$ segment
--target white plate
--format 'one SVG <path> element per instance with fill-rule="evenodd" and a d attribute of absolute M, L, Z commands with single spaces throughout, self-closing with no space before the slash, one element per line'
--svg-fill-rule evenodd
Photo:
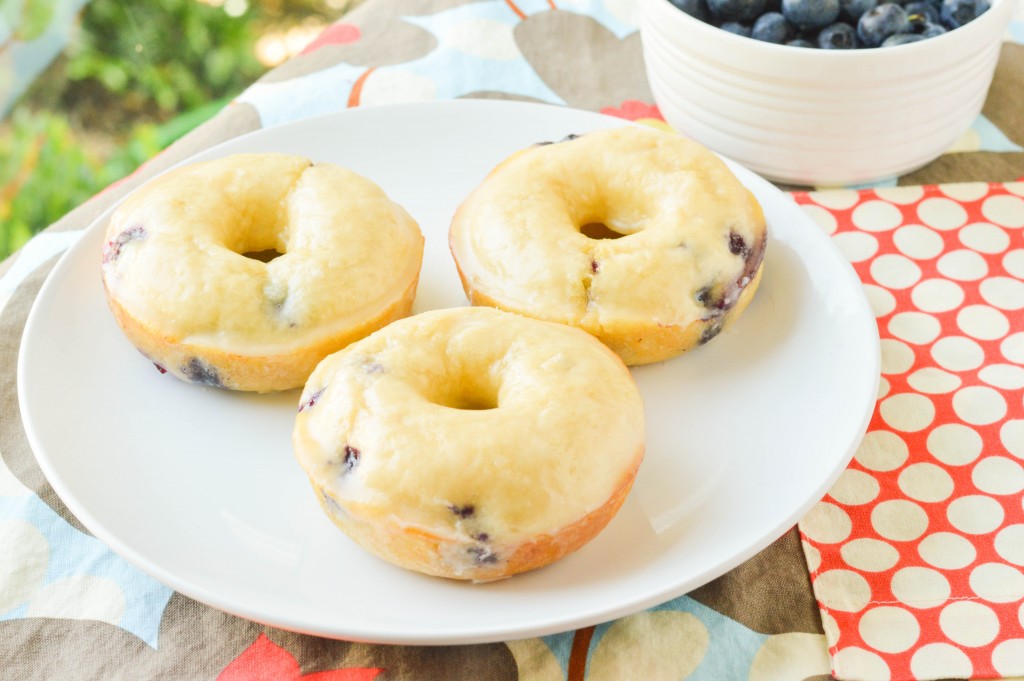
<path fill-rule="evenodd" d="M 234 614 L 280 627 L 329 637 L 406 644 L 474 643 L 549 634 L 613 619 L 681 595 L 734 567 L 784 533 L 820 498 L 848 462 L 872 414 L 879 372 L 878 332 L 858 279 L 826 235 L 784 194 L 743 168 L 734 169 L 762 202 L 771 228 L 763 286 L 738 324 L 714 341 L 672 361 L 634 370 L 644 396 L 649 424 L 647 456 L 630 498 L 608 528 L 582 550 L 547 568 L 494 584 L 474 585 L 425 577 L 384 564 L 356 547 L 323 516 L 291 452 L 290 435 L 298 392 L 259 396 L 188 385 L 158 373 L 122 336 L 104 302 L 98 273 L 104 215 L 60 261 L 41 291 L 26 325 L 19 365 L 19 397 L 26 430 L 42 469 L 70 510 L 100 539 L 151 575 L 188 596 Z M 447 246 L 447 225 L 457 205 L 500 159 L 522 146 L 592 129 L 623 125 L 621 120 L 559 107 L 492 101 L 447 101 L 350 110 L 251 133 L 202 153 L 197 160 L 251 151 L 288 152 L 343 164 L 374 180 L 419 220 L 427 240 L 416 311 L 466 304 Z"/>

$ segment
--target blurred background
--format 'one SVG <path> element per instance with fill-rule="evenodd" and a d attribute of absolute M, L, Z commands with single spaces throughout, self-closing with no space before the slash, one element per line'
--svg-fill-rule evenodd
<path fill-rule="evenodd" d="M 330 23 L 344 15 L 358 0 L 114 0 L 0 0 L 0 261 L 35 234 L 102 189 L 125 176 L 169 144 L 211 116 L 267 70 L 302 50 Z"/>

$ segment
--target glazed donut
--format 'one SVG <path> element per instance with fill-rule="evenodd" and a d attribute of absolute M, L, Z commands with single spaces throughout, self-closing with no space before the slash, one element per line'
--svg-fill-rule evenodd
<path fill-rule="evenodd" d="M 535 320 L 489 308 L 464 307 L 427 312 L 403 319 L 325 359 L 313 372 L 302 395 L 293 435 L 294 451 L 328 517 L 366 550 L 399 566 L 427 574 L 465 580 L 488 581 L 541 567 L 584 545 L 608 523 L 624 501 L 644 454 L 644 413 L 638 388 L 621 360 L 593 337 L 572 327 Z"/>
<path fill-rule="evenodd" d="M 106 229 L 101 272 L 107 299 L 116 321 L 131 342 L 161 370 L 191 382 L 238 390 L 266 392 L 301 387 L 317 363 L 327 355 L 410 312 L 422 261 L 423 237 L 416 222 L 371 181 L 335 165 L 280 154 L 243 154 L 180 168 L 162 176 L 131 195 L 113 214 Z"/>
<path fill-rule="evenodd" d="M 711 339 L 730 324 L 749 303 L 760 281 L 767 229 L 759 203 L 717 156 L 696 143 L 672 133 L 632 126 L 571 136 L 558 143 L 542 143 L 516 153 L 498 165 L 459 207 L 450 226 L 449 243 L 469 302 L 584 328 L 614 350 L 629 366 L 665 360 Z"/>

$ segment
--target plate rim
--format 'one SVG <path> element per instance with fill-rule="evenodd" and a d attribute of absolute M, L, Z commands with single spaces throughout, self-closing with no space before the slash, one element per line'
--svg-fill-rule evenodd
<path fill-rule="evenodd" d="M 731 570 L 758 553 L 791 529 L 824 495 L 852 459 L 874 413 L 880 375 L 880 342 L 874 315 L 863 292 L 861 280 L 833 240 L 804 215 L 812 239 L 826 246 L 844 270 L 840 276 L 861 293 L 858 297 L 862 315 L 875 332 L 866 334 L 874 350 L 866 356 L 871 362 L 868 384 L 856 434 L 825 479 L 820 481 L 816 493 L 799 504 L 769 531 L 761 531 L 760 539 L 733 553 L 731 558 L 703 568 L 693 583 L 663 585 L 645 591 L 645 595 L 611 607 L 596 604 L 585 612 L 575 611 L 557 618 L 481 630 L 463 624 L 460 633 L 447 632 L 441 635 L 426 629 L 402 625 L 385 630 L 357 630 L 351 626 L 310 628 L 308 623 L 281 612 L 271 617 L 257 608 L 227 600 L 199 584 L 187 582 L 145 556 L 98 520 L 74 493 L 45 452 L 32 418 L 25 387 L 28 369 L 25 350 L 38 322 L 40 302 L 49 299 L 59 277 L 91 234 L 94 240 L 113 211 L 142 186 L 179 166 L 232 153 L 232 147 L 243 146 L 263 136 L 276 136 L 353 115 L 370 116 L 382 109 L 416 111 L 429 108 L 556 110 L 620 125 L 632 125 L 636 123 L 608 115 L 551 104 L 485 99 L 465 99 L 402 103 L 336 111 L 249 131 L 192 154 L 151 177 L 106 208 L 82 230 L 80 238 L 63 252 L 44 281 L 30 309 L 21 337 L 16 375 L 19 409 L 27 440 L 48 483 L 83 526 L 115 553 L 173 590 L 225 612 L 268 625 L 310 635 L 354 641 L 407 645 L 455 645 L 498 642 L 559 633 L 612 620 L 667 602 Z M 730 159 L 722 157 L 745 185 L 757 194 L 766 193 L 778 200 L 787 200 L 786 194 L 760 176 Z M 786 209 L 803 214 L 796 202 Z"/>

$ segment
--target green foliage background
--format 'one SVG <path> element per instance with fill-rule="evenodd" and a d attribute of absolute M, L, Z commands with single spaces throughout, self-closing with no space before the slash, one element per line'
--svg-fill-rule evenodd
<path fill-rule="evenodd" d="M 255 56 L 254 47 L 262 33 L 314 19 L 331 22 L 348 10 L 348 3 L 334 1 L 335 8 L 323 0 L 280 0 L 248 4 L 234 0 L 234 11 L 195 0 L 92 0 L 81 13 L 79 29 L 61 56 L 33 85 L 0 125 L 0 259 L 9 255 L 32 236 L 99 191 L 128 174 L 175 139 L 208 118 L 265 71 Z M 52 12 L 22 16 L 21 32 L 47 22 Z M 52 2 L 30 3 L 24 7 L 52 8 Z"/>

